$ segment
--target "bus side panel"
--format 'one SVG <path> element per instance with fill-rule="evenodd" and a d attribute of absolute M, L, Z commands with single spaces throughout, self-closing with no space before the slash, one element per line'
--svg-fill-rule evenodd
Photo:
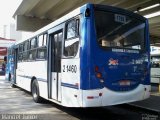
<path fill-rule="evenodd" d="M 39 92 L 40 96 L 46 99 L 48 99 L 48 92 L 47 85 L 47 81 L 38 81 L 39 87 Z"/>
<path fill-rule="evenodd" d="M 16 74 L 17 72 L 16 77 L 16 81 L 18 86 L 28 91 L 30 91 L 30 85 L 31 79 L 27 76 L 24 74 L 28 72 L 27 69 L 32 70 L 28 68 L 32 68 L 31 67 L 28 62 L 22 62 L 24 63 L 20 62 L 17 64 L 17 67 Z"/>
<path fill-rule="evenodd" d="M 34 76 L 38 82 L 39 86 L 40 96 L 46 98 L 48 98 L 47 89 L 47 65 L 46 61 L 35 61 L 37 62 L 33 61 L 35 62 L 28 62 L 18 63 L 17 74 L 17 85 L 22 88 L 26 90 L 31 92 L 31 81 Z M 41 69 L 36 69 L 36 68 L 40 68 Z"/>
<path fill-rule="evenodd" d="M 47 61 L 39 61 L 35 62 L 37 64 L 33 65 L 36 67 L 34 68 L 39 68 L 40 69 L 35 69 L 36 71 L 36 72 L 31 74 L 31 76 L 35 76 L 38 82 L 39 86 L 39 92 L 40 96 L 46 99 L 48 99 L 48 95 L 47 82 Z"/>
<path fill-rule="evenodd" d="M 78 107 L 82 106 L 81 91 L 79 90 L 80 80 L 80 59 L 78 58 L 74 58 L 76 59 L 62 59 L 62 70 L 61 68 L 62 74 L 62 79 L 61 83 L 62 89 L 62 105 L 70 107 Z"/>

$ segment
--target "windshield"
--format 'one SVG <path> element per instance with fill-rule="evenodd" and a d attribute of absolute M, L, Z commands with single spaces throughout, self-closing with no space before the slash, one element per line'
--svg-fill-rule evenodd
<path fill-rule="evenodd" d="M 96 27 L 97 37 L 98 42 L 101 47 L 114 47 L 123 48 L 136 49 L 140 50 L 144 48 L 144 33 L 145 23 L 142 21 L 135 18 L 130 17 L 125 15 L 113 13 L 112 12 L 100 11 L 95 11 L 95 23 Z"/>

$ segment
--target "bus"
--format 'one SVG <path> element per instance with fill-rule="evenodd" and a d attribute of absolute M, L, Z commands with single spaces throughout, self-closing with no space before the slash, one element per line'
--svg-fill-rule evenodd
<path fill-rule="evenodd" d="M 41 102 L 42 98 L 49 100 L 63 106 L 70 107 L 97 107 L 113 105 L 143 100 L 150 96 L 150 48 L 148 26 L 148 21 L 144 17 L 130 11 L 110 6 L 87 3 L 86 5 L 81 6 L 37 31 L 29 38 L 24 40 L 19 41 L 15 44 L 14 51 L 14 56 L 15 60 L 14 65 L 15 71 L 14 75 L 15 79 L 13 84 L 18 86 L 32 93 L 33 99 L 36 102 Z"/>
<path fill-rule="evenodd" d="M 151 82 L 154 86 L 154 84 L 158 84 L 159 86 L 160 82 L 160 53 L 154 54 L 151 53 Z"/>
<path fill-rule="evenodd" d="M 11 45 L 11 46 L 7 48 L 7 54 L 6 59 L 7 57 L 6 61 L 6 65 L 5 78 L 6 80 L 10 81 L 14 79 L 13 76 L 14 78 L 14 52 L 13 54 L 14 50 L 14 47 L 13 49 L 14 45 Z"/>
<path fill-rule="evenodd" d="M 152 55 L 151 56 L 151 65 L 154 69 L 155 68 L 158 67 L 156 68 L 160 67 L 160 54 L 154 54 Z"/>

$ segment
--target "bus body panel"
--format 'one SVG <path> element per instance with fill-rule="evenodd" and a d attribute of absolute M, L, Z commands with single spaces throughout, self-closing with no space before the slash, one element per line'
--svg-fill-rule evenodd
<path fill-rule="evenodd" d="M 6 70 L 5 79 L 8 80 L 12 81 L 14 78 L 14 52 L 13 48 L 14 50 L 14 45 L 13 45 L 9 47 L 8 46 L 7 59 Z"/>
<path fill-rule="evenodd" d="M 76 56 L 74 58 L 68 59 L 62 59 L 62 69 L 61 67 L 62 75 L 61 83 L 62 91 L 62 103 L 64 106 L 73 107 L 78 107 L 82 106 L 81 90 L 79 89 L 80 87 L 80 66 L 79 51 L 78 51 Z"/>
<path fill-rule="evenodd" d="M 148 24 L 146 20 L 139 16 L 134 16 L 141 19 L 145 22 L 138 28 L 144 27 L 144 23 L 146 25 L 144 29 L 145 29 L 145 45 L 146 47 L 144 51 L 135 50 L 130 49 L 112 48 L 105 50 L 101 48 L 98 44 L 97 40 L 94 20 L 93 8 L 92 4 L 85 7 L 90 9 L 90 17 L 83 16 L 83 24 L 81 24 L 82 30 L 81 34 L 82 38 L 81 43 L 81 52 L 80 57 L 81 61 L 80 66 L 81 64 L 81 85 L 80 87 L 83 91 L 83 106 L 87 106 L 87 104 L 90 106 L 101 106 L 118 104 L 127 102 L 131 102 L 145 99 L 149 97 L 150 93 L 150 59 L 149 61 L 150 56 L 149 43 L 148 28 Z M 97 73 L 101 73 L 102 76 L 99 80 L 96 76 Z M 110 98 L 111 95 L 113 98 L 111 101 L 107 101 L 107 98 Z M 103 98 L 98 95 L 102 95 L 105 90 Z M 98 68 L 97 72 L 94 71 L 97 66 Z M 86 104 L 87 98 L 88 96 L 88 101 Z M 88 90 L 88 93 L 84 92 Z M 129 97 L 135 95 L 135 97 Z M 115 12 L 117 10 L 112 10 Z M 93 95 L 92 92 L 90 92 L 93 91 Z M 145 90 L 146 87 L 146 92 Z M 113 92 L 113 96 L 112 95 Z"/>
<path fill-rule="evenodd" d="M 94 90 L 83 90 L 83 107 L 91 107 L 104 106 L 108 106 L 117 104 L 121 104 L 131 102 L 142 100 L 148 98 L 149 98 L 150 94 L 151 87 L 149 86 L 151 85 L 145 85 L 145 86 L 141 84 L 137 87 L 137 88 L 131 91 L 127 92 L 116 92 L 111 90 L 107 88 L 105 88 L 97 90 L 96 89 Z M 146 91 L 145 89 L 146 87 Z"/>
<path fill-rule="evenodd" d="M 47 81 L 38 81 L 39 87 L 39 92 L 41 97 L 47 99 L 48 99 L 48 86 Z"/>
<path fill-rule="evenodd" d="M 8 80 L 11 78 L 8 78 L 13 76 L 14 66 L 14 62 L 13 64 L 14 60 L 13 58 L 15 57 L 12 55 L 8 55 L 7 58 L 6 70 L 5 79 Z M 9 76 L 10 75 L 12 76 Z"/>
<path fill-rule="evenodd" d="M 35 62 L 20 62 L 18 63 L 17 72 L 16 70 L 17 76 L 15 77 L 17 77 L 16 81 L 18 86 L 20 86 L 26 90 L 31 91 L 31 81 L 34 76 L 37 80 L 38 81 L 48 82 L 47 81 L 47 62 L 45 61 L 37 61 Z M 40 95 L 42 90 L 43 91 L 44 90 L 40 88 Z M 37 69 L 35 68 L 39 67 L 42 69 Z"/>

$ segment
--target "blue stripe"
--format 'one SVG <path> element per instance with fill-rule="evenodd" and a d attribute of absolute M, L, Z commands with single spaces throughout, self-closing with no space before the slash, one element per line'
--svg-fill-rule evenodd
<path fill-rule="evenodd" d="M 18 76 L 25 78 L 32 79 L 32 76 L 19 75 Z M 36 78 L 38 81 L 47 82 L 47 80 L 42 78 Z"/>
<path fill-rule="evenodd" d="M 77 85 L 66 83 L 61 82 L 61 86 L 72 88 L 77 89 L 79 89 Z"/>
<path fill-rule="evenodd" d="M 47 82 L 47 80 L 42 78 L 37 78 L 38 81 Z"/>
<path fill-rule="evenodd" d="M 79 89 L 77 85 L 66 83 L 61 82 L 61 86 L 72 88 L 77 89 Z M 31 79 L 32 77 L 31 76 L 19 75 L 18 76 Z M 37 78 L 38 81 L 47 82 L 47 80 L 41 78 Z"/>
<path fill-rule="evenodd" d="M 22 75 L 17 75 L 20 77 L 31 79 L 33 77 Z"/>

